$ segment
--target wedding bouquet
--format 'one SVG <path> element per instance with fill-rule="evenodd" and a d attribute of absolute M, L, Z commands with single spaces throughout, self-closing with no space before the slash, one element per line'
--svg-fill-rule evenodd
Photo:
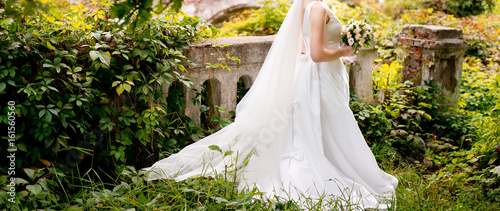
<path fill-rule="evenodd" d="M 370 40 L 371 42 L 373 38 L 372 35 L 372 27 L 368 24 L 363 21 L 356 21 L 352 19 L 348 21 L 346 25 L 344 25 L 341 31 L 341 37 L 342 41 L 350 46 L 352 46 L 355 52 L 356 52 L 359 47 L 365 46 L 370 46 Z"/>

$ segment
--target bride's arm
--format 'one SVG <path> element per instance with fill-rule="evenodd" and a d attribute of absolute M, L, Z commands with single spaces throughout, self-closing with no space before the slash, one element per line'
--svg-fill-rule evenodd
<path fill-rule="evenodd" d="M 310 18 L 311 23 L 310 34 L 310 49 L 311 59 L 315 62 L 326 62 L 338 59 L 338 58 L 348 56 L 354 56 L 354 51 L 351 46 L 345 45 L 341 48 L 335 49 L 329 49 L 325 48 L 325 31 L 327 18 L 327 14 L 326 10 L 322 5 L 318 4 L 314 4 L 311 9 Z"/>

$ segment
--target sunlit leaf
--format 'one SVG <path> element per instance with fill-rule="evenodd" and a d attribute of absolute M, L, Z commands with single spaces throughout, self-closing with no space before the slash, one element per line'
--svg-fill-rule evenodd
<path fill-rule="evenodd" d="M 95 61 L 98 57 L 99 59 L 99 52 L 97 51 L 90 51 L 89 54 L 92 60 Z"/>
<path fill-rule="evenodd" d="M 107 52 L 99 52 L 98 56 L 99 56 L 100 61 L 105 64 L 108 68 L 110 67 L 111 57 L 110 53 L 106 51 Z"/>

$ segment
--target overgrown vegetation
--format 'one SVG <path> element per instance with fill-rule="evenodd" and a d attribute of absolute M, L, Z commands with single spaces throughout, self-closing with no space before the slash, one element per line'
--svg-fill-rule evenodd
<path fill-rule="evenodd" d="M 23 207 L 31 209 L 67 202 L 73 198 L 73 194 L 96 181 L 108 182 L 129 165 L 141 167 L 175 152 L 203 136 L 205 130 L 189 117 L 180 112 L 184 106 L 180 101 L 181 96 L 172 95 L 167 99 L 165 87 L 177 81 L 183 89 L 189 90 L 193 82 L 183 77 L 180 72 L 185 71 L 184 65 L 190 63 L 183 54 L 195 40 L 211 36 L 215 30 L 207 23 L 193 17 L 167 11 L 133 30 L 120 27 L 120 22 L 109 17 L 109 4 L 104 1 L 92 1 L 92 5 L 70 5 L 65 1 L 47 1 L 49 12 L 26 13 L 19 22 L 8 16 L 0 21 L 0 93 L 2 99 L 0 122 L 9 125 L 7 101 L 15 102 L 15 138 L 17 175 L 17 194 L 16 203 L 7 203 L 8 196 L 5 190 L 0 190 L 0 209 L 19 209 Z M 0 144 L 0 150 L 7 152 L 10 143 L 5 141 Z M 10 182 L 5 176 L 0 181 L 3 187 Z M 1 171 L 7 174 L 9 166 L 3 164 Z M 2 163 L 9 163 L 8 157 L 2 156 Z"/>
<path fill-rule="evenodd" d="M 2 166 L 0 180 L 0 209 L 19 210 L 48 209 L 92 210 L 121 208 L 143 210 L 298 210 L 304 208 L 293 202 L 274 199 L 268 200 L 256 189 L 237 192 L 230 181 L 201 177 L 180 182 L 164 181 L 147 182 L 136 170 L 179 150 L 213 130 L 201 126 L 182 113 L 185 106 L 182 92 L 189 89 L 192 82 L 179 74 L 188 62 L 183 53 L 195 40 L 214 35 L 211 26 L 199 19 L 168 11 L 136 25 L 134 30 L 128 30 L 131 26 L 112 18 L 107 1 L 93 1 L 92 5 L 70 5 L 65 1 L 43 0 L 45 10 L 22 10 L 13 18 L 5 17 L 6 10 L 0 10 L 0 95 L 3 100 L 0 106 L 0 122 L 8 124 L 8 101 L 15 101 L 16 121 L 16 203 L 8 203 L 10 178 L 7 166 Z M 366 139 L 384 170 L 398 177 L 400 183 L 397 192 L 397 210 L 497 210 L 500 203 L 499 157 L 500 129 L 500 42 L 499 3 L 483 5 L 482 14 L 457 14 L 431 1 L 387 0 L 385 4 L 367 0 L 341 1 L 329 0 L 339 19 L 344 23 L 349 19 L 364 19 L 374 27 L 375 42 L 380 52 L 374 66 L 374 91 L 385 99 L 376 105 L 366 104 L 351 96 L 351 106 Z M 392 44 L 392 38 L 405 24 L 430 24 L 461 28 L 469 44 L 463 68 L 462 84 L 458 108 L 443 107 L 438 104 L 439 90 L 431 83 L 421 86 L 400 82 L 398 49 Z M 266 2 L 261 10 L 244 12 L 220 29 L 222 36 L 275 34 L 289 7 L 288 1 Z M 223 128 L 230 120 L 213 117 L 210 122 Z M 7 152 L 8 141 L 0 143 L 0 150 Z M 319 205 L 312 202 L 306 208 L 321 210 Z M 239 83 L 239 96 L 244 95 L 243 85 Z M 165 85 L 170 85 L 169 96 L 165 97 Z M 1 163 L 8 163 L 4 155 Z"/>

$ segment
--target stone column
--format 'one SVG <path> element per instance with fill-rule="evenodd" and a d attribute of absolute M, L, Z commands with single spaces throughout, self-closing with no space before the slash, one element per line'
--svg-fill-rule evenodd
<path fill-rule="evenodd" d="M 363 48 L 358 50 L 356 57 L 356 62 L 352 65 L 350 70 L 348 65 L 346 65 L 349 70 L 349 85 L 351 90 L 356 94 L 357 98 L 365 102 L 370 104 L 374 103 L 374 98 L 372 72 L 372 66 L 373 62 L 378 56 L 377 49 L 373 48 Z"/>
<path fill-rule="evenodd" d="M 462 34 L 462 30 L 448 27 L 429 25 L 406 25 L 401 33 L 397 34 L 393 39 L 394 43 L 402 46 L 405 50 L 404 68 L 402 70 L 403 80 L 409 80 L 413 81 L 415 85 L 422 85 L 432 80 L 441 89 L 444 99 L 441 103 L 444 105 L 449 105 L 456 106 L 459 95 L 459 91 L 461 84 L 461 79 L 463 58 L 468 46 Z"/>

